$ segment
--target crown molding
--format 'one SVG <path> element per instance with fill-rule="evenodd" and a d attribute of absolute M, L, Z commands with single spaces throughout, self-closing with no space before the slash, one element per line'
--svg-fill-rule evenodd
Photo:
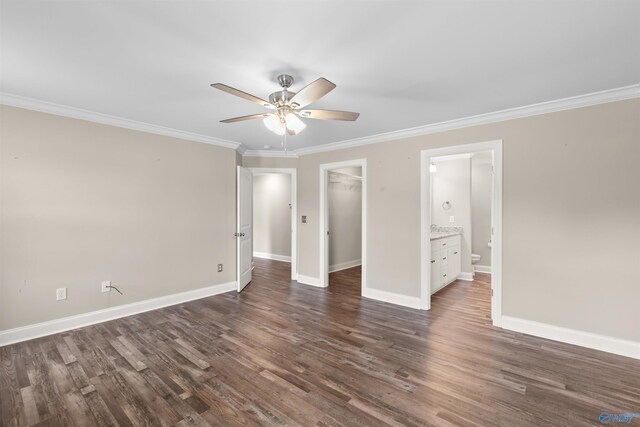
<path fill-rule="evenodd" d="M 295 153 L 299 156 L 360 146 L 448 131 L 467 127 L 487 124 L 549 113 L 565 110 L 630 99 L 640 97 L 640 84 L 633 85 L 576 96 L 488 113 L 426 125 L 359 138 L 341 141 L 295 150 Z"/>
<path fill-rule="evenodd" d="M 436 133 L 468 127 L 493 123 L 588 106 L 640 97 L 640 83 L 628 86 L 519 107 L 426 125 L 331 143 L 289 151 L 250 150 L 241 143 L 127 119 L 7 93 L 0 91 L 0 104 L 58 115 L 129 129 L 229 148 L 236 150 L 244 157 L 298 158 L 299 156 L 360 146 Z"/>
<path fill-rule="evenodd" d="M 83 120 L 123 128 L 155 134 L 191 141 L 204 143 L 233 149 L 235 150 L 240 148 L 241 144 L 236 142 L 208 136 L 146 123 L 68 106 L 21 96 L 3 92 L 0 92 L 0 104 L 15 107 Z"/>
<path fill-rule="evenodd" d="M 288 152 L 280 151 L 256 150 L 247 150 L 242 154 L 244 158 L 245 157 L 259 157 L 282 158 L 298 158 L 299 156 L 296 151 L 286 151 Z"/>

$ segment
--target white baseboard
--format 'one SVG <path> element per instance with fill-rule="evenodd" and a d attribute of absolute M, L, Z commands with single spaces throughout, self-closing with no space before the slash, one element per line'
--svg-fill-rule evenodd
<path fill-rule="evenodd" d="M 298 274 L 298 278 L 297 281 L 298 283 L 317 287 L 324 287 L 321 283 L 320 279 L 318 278 Z"/>
<path fill-rule="evenodd" d="M 418 309 L 422 308 L 421 299 L 418 297 L 413 297 L 381 290 L 372 289 L 363 289 L 363 296 L 367 298 L 385 302 L 411 308 Z"/>
<path fill-rule="evenodd" d="M 567 328 L 503 315 L 502 318 L 502 328 L 526 334 L 571 344 L 629 357 L 640 359 L 640 342 L 636 342 Z"/>
<path fill-rule="evenodd" d="M 473 281 L 473 273 L 461 272 L 457 278 L 455 279 L 458 280 L 469 281 Z"/>
<path fill-rule="evenodd" d="M 474 271 L 477 272 L 483 273 L 487 273 L 491 274 L 492 270 L 491 271 L 491 266 L 479 265 L 474 265 Z"/>
<path fill-rule="evenodd" d="M 0 346 L 11 344 L 86 326 L 153 310 L 231 291 L 237 290 L 237 281 L 225 283 L 145 300 L 58 319 L 12 329 L 0 331 Z"/>
<path fill-rule="evenodd" d="M 357 260 L 354 260 L 336 264 L 332 265 L 329 266 L 329 273 L 335 272 L 354 267 L 359 266 L 362 264 L 361 258 Z"/>
<path fill-rule="evenodd" d="M 448 286 L 454 282 L 450 282 L 450 283 L 443 285 L 440 286 L 434 289 L 431 289 L 430 294 L 432 295 L 444 288 Z"/>
<path fill-rule="evenodd" d="M 253 252 L 253 257 L 254 257 L 273 260 L 287 262 L 291 263 L 291 257 L 289 256 L 259 252 Z"/>

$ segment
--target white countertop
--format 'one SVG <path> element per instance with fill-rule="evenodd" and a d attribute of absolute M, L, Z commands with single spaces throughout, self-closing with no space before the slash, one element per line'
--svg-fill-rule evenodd
<path fill-rule="evenodd" d="M 459 235 L 462 233 L 458 231 L 450 231 L 448 232 L 431 232 L 430 236 L 430 240 L 434 240 L 453 236 Z"/>

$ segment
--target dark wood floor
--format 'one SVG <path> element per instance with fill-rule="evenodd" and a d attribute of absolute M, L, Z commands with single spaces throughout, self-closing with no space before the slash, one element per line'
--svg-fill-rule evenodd
<path fill-rule="evenodd" d="M 242 294 L 229 293 L 14 345 L 0 348 L 0 425 L 64 425 L 282 425 L 507 425 L 597 425 L 600 412 L 640 412 L 640 361 L 496 329 L 491 326 L 487 275 L 474 282 L 456 282 L 434 295 L 431 312 L 422 312 L 360 298 L 358 268 L 333 273 L 328 290 L 290 283 L 288 264 L 257 259 L 253 281 Z"/>

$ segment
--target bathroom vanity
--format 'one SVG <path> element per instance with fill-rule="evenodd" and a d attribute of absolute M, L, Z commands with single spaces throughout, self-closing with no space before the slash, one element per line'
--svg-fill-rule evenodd
<path fill-rule="evenodd" d="M 431 294 L 437 291 L 457 279 L 461 272 L 461 231 L 443 231 L 437 232 L 431 231 L 431 258 L 430 262 L 431 268 Z"/>

